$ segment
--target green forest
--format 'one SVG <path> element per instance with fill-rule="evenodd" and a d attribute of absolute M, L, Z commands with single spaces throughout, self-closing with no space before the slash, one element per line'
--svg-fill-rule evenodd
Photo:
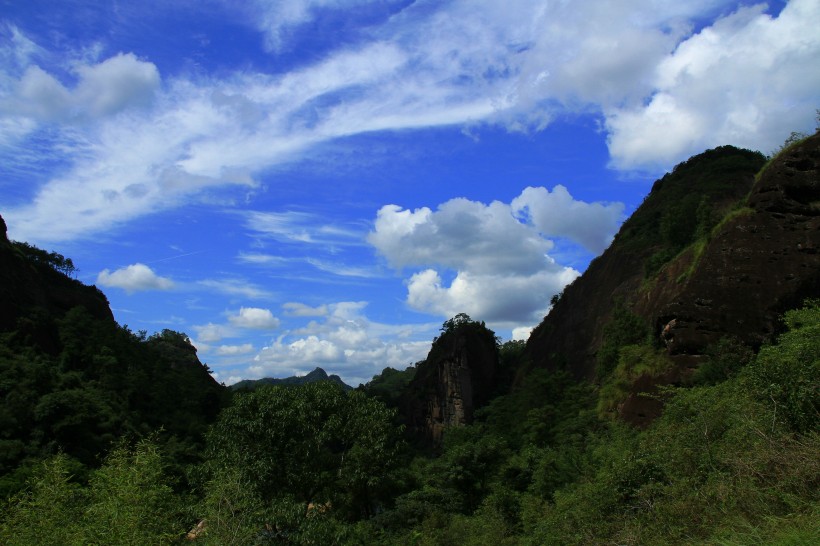
<path fill-rule="evenodd" d="M 439 453 L 416 449 L 405 439 L 390 400 L 415 370 L 386 370 L 369 384 L 348 394 L 335 384 L 322 382 L 293 387 L 267 387 L 235 395 L 207 427 L 208 414 L 181 407 L 160 425 L 152 412 L 128 411 L 103 387 L 116 378 L 105 375 L 91 385 L 72 370 L 30 355 L 12 356 L 6 337 L 3 356 L 4 493 L 9 496 L 3 509 L 0 538 L 4 544 L 155 544 L 179 542 L 203 520 L 197 542 L 205 544 L 740 544 L 809 544 L 818 543 L 818 478 L 820 474 L 817 385 L 820 373 L 820 304 L 816 300 L 783 315 L 785 332 L 754 356 L 735 345 L 722 344 L 691 386 L 667 390 L 663 417 L 642 431 L 603 416 L 597 408 L 604 391 L 574 380 L 565 372 L 533 371 L 519 390 L 497 397 L 481 411 L 474 424 L 449 431 Z M 144 340 L 121 329 L 105 342 L 124 341 L 150 352 L 152 345 L 171 351 L 170 333 Z M 499 346 L 504 362 L 514 367 L 521 355 L 521 343 L 509 342 Z M 46 395 L 36 392 L 47 381 L 62 388 Z M 33 421 L 9 428 L 12 420 L 28 413 Z M 622 346 L 621 364 L 633 357 L 634 349 Z M 60 422 L 49 409 L 71 407 Z M 88 355 L 88 364 L 98 362 L 104 346 Z M 107 365 L 116 368 L 116 353 L 110 352 Z M 59 364 L 70 360 L 67 349 L 60 355 Z M 23 460 L 15 472 L 7 466 Z M 143 422 L 128 421 L 139 414 Z"/>
<path fill-rule="evenodd" d="M 655 327 L 617 300 L 596 353 L 594 379 L 579 377 L 571 361 L 550 367 L 534 366 L 527 343 L 501 340 L 481 322 L 461 314 L 445 322 L 427 360 L 432 362 L 460 336 L 471 335 L 495 346 L 496 384 L 466 425 L 447 427 L 442 442 L 428 442 L 409 426 L 404 411 L 423 361 L 404 370 L 387 368 L 368 383 L 349 391 L 332 381 L 233 390 L 214 382 L 185 334 L 169 330 L 152 335 L 132 331 L 84 305 L 21 304 L 12 324 L 0 332 L 0 545 L 302 544 L 493 545 L 647 544 L 796 545 L 820 543 L 820 300 L 809 297 L 781 312 L 776 333 L 758 348 L 727 335 L 709 346 L 705 358 L 689 377 L 642 394 L 662 404 L 663 412 L 645 427 L 620 420 L 617 409 L 641 375 L 657 376 L 672 365 Z M 655 229 L 632 220 L 619 235 L 622 245 L 645 246 L 640 270 L 648 282 L 673 259 L 699 246 L 730 216 L 744 213 L 745 201 L 716 213 L 691 194 L 674 208 L 654 212 Z M 14 278 L 38 278 L 65 302 L 71 290 L 105 303 L 105 296 L 75 280 L 72 260 L 20 243 L 2 241 L 4 298 L 20 303 Z M 686 229 L 672 230 L 686 218 L 694 221 Z M 746 154 L 759 170 L 761 157 Z M 556 308 L 570 295 L 553 298 Z"/>

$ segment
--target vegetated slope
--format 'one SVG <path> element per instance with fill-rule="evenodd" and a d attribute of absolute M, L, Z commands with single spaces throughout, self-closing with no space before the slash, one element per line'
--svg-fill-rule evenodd
<path fill-rule="evenodd" d="M 243 380 L 231 385 L 231 389 L 235 391 L 242 390 L 253 390 L 263 385 L 278 386 L 296 386 L 321 381 L 328 381 L 338 384 L 343 390 L 348 391 L 354 388 L 345 383 L 339 376 L 334 374 L 329 375 L 319 366 L 309 373 L 303 376 L 293 376 L 285 378 L 264 378 L 256 380 Z"/>
<path fill-rule="evenodd" d="M 137 334 L 115 323 L 104 294 L 69 277 L 74 265 L 58 254 L 46 252 L 26 244 L 8 241 L 4 221 L 0 235 L 0 496 L 21 487 L 30 469 L 40 458 L 61 451 L 82 465 L 95 466 L 119 437 L 142 437 L 162 429 L 161 441 L 166 444 L 174 463 L 182 464 L 198 459 L 204 432 L 226 402 L 227 390 L 213 379 L 185 335 L 168 330 L 149 337 L 142 333 Z"/>
<path fill-rule="evenodd" d="M 656 384 L 676 384 L 690 376 L 714 344 L 728 337 L 755 350 L 777 332 L 779 314 L 820 292 L 820 133 L 781 153 L 755 178 L 765 160 L 761 154 L 725 146 L 695 156 L 655 183 L 647 199 L 623 226 L 611 246 L 569 287 L 529 340 L 526 350 L 536 367 L 565 368 L 577 376 L 605 383 L 613 372 L 621 384 L 608 409 L 637 424 L 644 424 L 659 415 L 660 401 L 637 395 L 641 392 L 653 392 Z M 657 350 L 656 366 L 630 370 L 618 348 L 644 344 L 650 352 Z"/>

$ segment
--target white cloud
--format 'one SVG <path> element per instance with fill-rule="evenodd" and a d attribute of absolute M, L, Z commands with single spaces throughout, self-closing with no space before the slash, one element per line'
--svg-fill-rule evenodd
<path fill-rule="evenodd" d="M 148 105 L 159 89 L 160 77 L 156 66 L 152 63 L 139 60 L 133 53 L 120 54 L 93 65 L 79 64 L 73 68 L 79 81 L 74 89 L 68 89 L 54 77 L 36 65 L 29 66 L 20 79 L 12 96 L 0 101 L 0 111 L 5 111 L 6 115 L 30 117 L 47 122 L 55 122 L 99 118 L 112 115 L 131 107 Z"/>
<path fill-rule="evenodd" d="M 204 343 L 215 343 L 220 341 L 226 337 L 233 337 L 233 333 L 225 327 L 213 323 L 209 323 L 205 325 L 197 325 L 193 326 L 194 331 L 197 332 L 197 341 Z"/>
<path fill-rule="evenodd" d="M 594 254 L 599 254 L 609 245 L 623 218 L 624 205 L 620 203 L 591 203 L 575 200 L 564 186 L 556 185 L 552 192 L 542 187 L 528 187 L 510 203 L 516 216 L 525 217 L 544 235 L 550 237 L 565 237 L 581 245 Z"/>
<path fill-rule="evenodd" d="M 306 327 L 289 332 L 260 351 L 244 377 L 285 377 L 293 375 L 303 375 L 318 366 L 323 367 L 327 372 L 341 375 L 345 381 L 354 386 L 369 380 L 387 366 L 401 369 L 425 358 L 439 325 L 435 324 L 403 325 L 387 325 L 371 321 L 363 313 L 366 302 L 341 302 L 327 306 L 330 312 L 319 321 L 312 321 Z"/>
<path fill-rule="evenodd" d="M 253 352 L 254 348 L 252 344 L 248 343 L 240 345 L 222 345 L 216 348 L 215 353 L 219 356 L 234 356 L 248 354 Z"/>
<path fill-rule="evenodd" d="M 234 296 L 241 296 L 252 299 L 263 299 L 273 297 L 271 292 L 256 285 L 245 281 L 234 279 L 223 279 L 221 280 L 209 279 L 198 281 L 199 285 L 222 293 Z"/>
<path fill-rule="evenodd" d="M 105 269 L 99 273 L 96 282 L 105 287 L 114 287 L 123 289 L 130 294 L 138 291 L 153 290 L 167 290 L 173 288 L 174 284 L 170 279 L 159 276 L 155 273 L 148 266 L 138 263 L 112 271 Z"/>
<path fill-rule="evenodd" d="M 781 144 L 791 131 L 809 129 L 820 94 L 820 34 L 815 23 L 820 19 L 820 4 L 813 0 L 792 0 L 776 18 L 763 13 L 764 5 L 742 8 L 680 43 L 675 51 L 655 65 L 650 100 L 644 104 L 608 110 L 606 123 L 613 165 L 624 169 L 649 166 L 668 166 L 706 148 L 728 143 L 769 152 Z"/>
<path fill-rule="evenodd" d="M 496 201 L 488 205 L 458 197 L 441 204 L 435 212 L 426 207 L 411 211 L 392 205 L 383 206 L 378 212 L 374 227 L 367 239 L 388 261 L 394 267 L 416 266 L 438 264 L 454 269 L 466 269 L 481 273 L 507 272 L 511 274 L 533 274 L 549 264 L 544 255 L 553 247 L 552 243 L 518 220 L 506 204 Z"/>
<path fill-rule="evenodd" d="M 526 341 L 530 336 L 535 327 L 536 326 L 523 326 L 512 329 L 512 333 L 511 340 L 518 341 Z"/>
<path fill-rule="evenodd" d="M 547 254 L 554 247 L 550 237 L 561 237 L 599 253 L 609 244 L 620 223 L 623 210 L 623 204 L 588 203 L 574 199 L 563 186 L 556 186 L 552 192 L 544 188 L 527 188 L 509 204 L 496 201 L 488 205 L 461 198 L 442 203 L 435 212 L 426 207 L 411 211 L 392 205 L 383 206 L 379 211 L 368 240 L 394 268 L 422 267 L 407 280 L 407 304 L 414 309 L 446 317 L 465 312 L 496 327 L 514 328 L 538 322 L 548 308 L 550 298 L 580 274 L 575 269 L 561 265 Z"/>
<path fill-rule="evenodd" d="M 243 328 L 265 330 L 272 330 L 278 328 L 280 324 L 279 319 L 273 316 L 270 310 L 266 309 L 249 307 L 250 308 L 242 307 L 237 314 L 228 316 L 229 323 L 239 328 Z"/>
<path fill-rule="evenodd" d="M 328 223 L 314 214 L 294 211 L 280 212 L 264 212 L 248 211 L 246 215 L 246 226 L 257 234 L 283 242 L 302 244 L 306 243 L 328 245 L 326 244 L 343 245 L 359 245 L 364 234 L 358 230 Z M 244 259 L 261 263 L 273 261 L 268 257 L 263 258 L 259 255 L 248 255 Z"/>
<path fill-rule="evenodd" d="M 45 68 L 34 64 L 39 46 L 17 30 L 2 58 L 13 64 L 12 77 L 0 78 L 0 127 L 11 129 L 3 158 L 11 160 L 48 134 L 51 143 L 41 159 L 64 166 L 41 186 L 29 202 L 3 211 L 17 240 L 60 241 L 92 235 L 144 215 L 204 198 L 206 189 L 256 186 L 255 174 L 296 159 L 325 142 L 365 132 L 460 125 L 480 132 L 483 123 L 501 123 L 514 130 L 542 129 L 557 113 L 592 112 L 604 115 L 613 165 L 622 169 L 668 167 L 692 153 L 717 144 L 733 144 L 767 150 L 782 142 L 791 130 L 807 127 L 813 119 L 820 87 L 820 35 L 813 24 L 820 16 L 817 0 L 791 0 L 776 19 L 753 7 L 709 23 L 737 2 L 726 0 L 643 0 L 571 2 L 462 0 L 445 3 L 401 5 L 393 16 L 357 35 L 357 39 L 282 74 L 244 72 L 195 79 L 168 73 L 161 82 L 156 65 L 127 52 L 94 64 L 49 52 L 56 59 Z M 327 0 L 290 2 L 258 4 L 254 14 L 275 47 L 283 47 L 290 31 L 328 9 L 339 13 L 350 4 Z M 325 232 L 326 225 L 293 213 L 283 216 L 250 216 L 248 225 L 280 241 L 357 244 L 355 227 L 344 233 Z M 71 88 L 58 75 L 73 73 L 78 83 Z M 707 24 L 695 35 L 690 35 L 695 22 Z M 600 247 L 600 241 L 587 240 L 585 244 Z"/>
<path fill-rule="evenodd" d="M 469 272 L 459 272 L 448 287 L 443 282 L 438 272 L 428 269 L 412 275 L 408 282 L 407 302 L 412 308 L 436 314 L 443 317 L 451 317 L 461 312 L 465 312 L 476 320 L 485 320 L 494 327 L 516 328 L 522 323 L 531 324 L 541 319 L 547 311 L 549 299 L 578 277 L 579 272 L 571 268 L 553 265 L 552 269 L 530 275 L 475 275 Z"/>
<path fill-rule="evenodd" d="M 287 42 L 288 34 L 296 27 L 310 22 L 320 10 L 348 10 L 357 6 L 372 3 L 377 3 L 377 0 L 282 0 L 275 2 L 256 0 L 254 3 L 256 8 L 251 15 L 256 26 L 265 33 L 266 45 L 270 50 L 277 51 L 287 48 Z"/>

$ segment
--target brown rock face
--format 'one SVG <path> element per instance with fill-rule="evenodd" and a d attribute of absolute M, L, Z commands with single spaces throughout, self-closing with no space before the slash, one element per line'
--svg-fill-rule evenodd
<path fill-rule="evenodd" d="M 635 309 L 643 316 L 652 318 L 656 329 L 660 332 L 670 355 L 699 355 L 705 346 L 728 334 L 755 348 L 772 337 L 778 327 L 778 317 L 783 311 L 800 304 L 805 298 L 820 295 L 820 133 L 777 159 L 762 173 L 748 200 L 749 207 L 727 221 L 714 234 L 699 256 L 685 255 L 661 272 L 654 287 L 636 303 Z"/>
<path fill-rule="evenodd" d="M 648 216 L 643 208 L 662 195 L 666 179 L 659 181 L 645 202 L 622 229 L 609 250 L 591 264 L 587 272 L 565 291 L 564 297 L 531 337 L 527 348 L 537 366 L 554 366 L 563 361 L 579 377 L 593 378 L 595 353 L 601 345 L 603 328 L 609 319 L 613 300 L 618 299 L 650 325 L 659 345 L 665 347 L 674 366 L 660 377 L 642 377 L 633 386 L 633 392 L 619 408 L 619 414 L 625 420 L 642 426 L 658 415 L 662 404 L 637 394 L 655 391 L 658 385 L 683 382 L 703 360 L 706 347 L 724 337 L 732 337 L 755 349 L 777 332 L 779 315 L 810 297 L 820 297 L 820 132 L 782 154 L 762 171 L 757 181 L 740 171 L 733 174 L 737 190 L 752 186 L 745 206 L 728 215 L 698 244 L 693 244 L 664 265 L 656 274 L 646 276 L 644 265 L 655 249 L 629 245 L 629 230 L 635 227 L 634 219 Z M 705 169 L 717 170 L 704 156 Z M 714 197 L 716 204 L 730 195 Z"/>
<path fill-rule="evenodd" d="M 402 402 L 402 412 L 405 416 L 409 430 L 427 445 L 440 446 L 444 431 L 449 427 L 472 424 L 474 410 L 486 402 L 495 389 L 495 379 L 498 363 L 498 355 L 493 332 L 476 323 L 472 323 L 446 333 L 436 340 L 426 360 L 419 365 L 414 379 L 410 384 Z"/>
<path fill-rule="evenodd" d="M 624 224 L 608 249 L 592 262 L 582 276 L 565 288 L 562 296 L 546 318 L 533 332 L 527 343 L 527 353 L 535 367 L 557 368 L 564 367 L 580 379 L 594 380 L 595 376 L 596 353 L 601 346 L 604 328 L 611 320 L 616 302 L 624 302 L 630 309 L 641 295 L 647 279 L 647 263 L 664 248 L 663 232 L 665 216 L 695 195 L 699 201 L 694 204 L 706 203 L 717 215 L 721 215 L 735 203 L 747 195 L 764 160 L 760 154 L 731 147 L 722 147 L 693 157 L 656 182 L 644 202 Z M 674 225 L 666 230 L 671 232 L 685 227 L 687 217 L 683 215 L 680 228 Z"/>

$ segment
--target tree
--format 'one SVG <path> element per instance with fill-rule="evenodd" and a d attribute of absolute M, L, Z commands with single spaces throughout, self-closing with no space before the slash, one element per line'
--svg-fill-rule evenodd
<path fill-rule="evenodd" d="M 474 322 L 468 314 L 464 313 L 458 313 L 458 314 L 444 322 L 440 330 L 442 333 L 446 333 L 451 332 L 459 328 L 464 325 L 469 324 Z"/>
<path fill-rule="evenodd" d="M 267 504 L 291 500 L 301 504 L 303 513 L 307 514 L 311 505 L 329 507 L 336 513 L 354 519 L 369 515 L 378 504 L 381 487 L 386 483 L 389 471 L 396 463 L 399 446 L 399 431 L 392 425 L 393 411 L 362 392 L 345 393 L 339 386 L 328 382 L 317 382 L 295 387 L 262 387 L 252 392 L 236 395 L 232 406 L 225 410 L 208 434 L 208 458 L 213 472 L 237 472 L 239 480 L 252 485 L 256 494 Z"/>

